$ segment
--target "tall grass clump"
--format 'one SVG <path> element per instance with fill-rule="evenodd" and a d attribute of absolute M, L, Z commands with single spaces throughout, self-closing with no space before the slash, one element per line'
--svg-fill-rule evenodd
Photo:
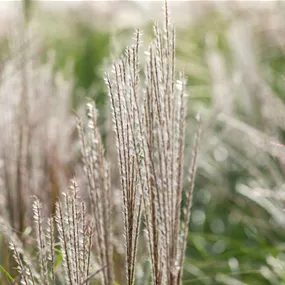
<path fill-rule="evenodd" d="M 48 62 L 43 64 L 40 57 L 43 52 L 43 44 L 41 39 L 33 40 L 38 31 L 32 24 L 28 29 L 27 35 L 24 39 L 18 34 L 13 32 L 9 38 L 10 51 L 12 55 L 1 65 L 0 78 L 0 113 L 2 119 L 0 123 L 1 136 L 0 149 L 0 184 L 1 206 L 0 215 L 4 215 L 5 219 L 18 235 L 23 244 L 30 243 L 29 234 L 32 224 L 32 209 L 28 206 L 32 196 L 36 195 L 43 203 L 43 215 L 48 215 L 55 212 L 55 204 L 62 188 L 67 186 L 74 170 L 79 165 L 78 161 L 77 138 L 73 137 L 76 132 L 76 125 L 73 117 L 70 112 L 71 108 L 72 81 L 64 79 L 62 75 L 54 72 L 54 60 L 53 53 L 47 52 Z M 2 229 L 0 226 L 0 260 L 5 269 L 12 273 L 14 265 L 10 257 L 7 240 L 2 236 Z M 6 284 L 4 276 L 0 275 L 0 284 Z"/>
<path fill-rule="evenodd" d="M 91 210 L 94 219 L 95 239 L 95 246 L 97 254 L 97 262 L 104 268 L 102 271 L 102 284 L 106 285 L 113 284 L 113 262 L 112 258 L 113 252 L 113 248 L 111 242 L 111 212 L 112 202 L 110 178 L 110 174 L 109 167 L 104 156 L 104 149 L 103 145 L 97 124 L 97 116 L 94 103 L 88 103 L 88 131 L 84 135 L 82 119 L 78 119 L 78 131 L 80 137 L 84 169 L 88 186 L 88 190 Z"/>
<path fill-rule="evenodd" d="M 140 73 L 139 50 L 141 38 L 141 34 L 138 30 L 135 35 L 135 43 L 126 49 L 126 56 L 113 64 L 112 76 L 106 75 L 106 81 L 110 98 L 117 144 L 122 193 L 125 231 L 126 264 L 128 284 L 134 284 L 134 274 L 139 227 L 142 208 L 152 270 L 152 284 L 180 284 L 183 270 L 183 258 L 186 245 L 192 198 L 200 132 L 198 131 L 194 148 L 192 162 L 190 168 L 190 184 L 186 196 L 186 202 L 183 209 L 184 217 L 181 216 L 181 204 L 183 196 L 183 176 L 185 132 L 185 80 L 182 72 L 176 81 L 175 59 L 175 30 L 170 21 L 166 2 L 165 7 L 165 24 L 163 33 L 156 23 L 154 27 L 155 38 L 145 54 L 145 78 L 144 87 L 140 83 Z"/>
<path fill-rule="evenodd" d="M 155 38 L 145 53 L 144 77 L 141 73 L 140 50 L 142 33 L 137 29 L 134 39 L 134 44 L 126 48 L 125 56 L 113 63 L 111 75 L 106 74 L 105 80 L 108 90 L 116 139 L 121 187 L 121 196 L 124 227 L 126 284 L 130 285 L 135 284 L 137 259 L 141 229 L 144 228 L 151 271 L 151 281 L 146 275 L 143 282 L 159 285 L 182 285 L 183 265 L 188 233 L 200 135 L 199 123 L 194 144 L 191 164 L 186 167 L 190 177 L 188 185 L 184 184 L 184 165 L 186 98 L 184 74 L 180 73 L 178 80 L 175 65 L 175 30 L 169 16 L 167 4 L 165 2 L 165 21 L 163 30 L 155 23 L 154 28 Z M 88 191 L 88 198 L 86 205 L 79 196 L 77 182 L 72 180 L 71 189 L 64 193 L 64 197 L 56 202 L 55 214 L 48 220 L 46 236 L 44 228 L 40 202 L 36 199 L 33 206 L 39 259 L 39 265 L 32 269 L 30 259 L 25 256 L 26 250 L 21 246 L 11 242 L 11 246 L 18 268 L 22 284 L 54 284 L 58 281 L 70 285 L 78 285 L 89 284 L 98 272 L 98 284 L 111 285 L 117 279 L 114 275 L 116 265 L 113 260 L 113 244 L 112 227 L 118 218 L 112 214 L 114 189 L 111 184 L 109 166 L 105 158 L 105 152 L 97 124 L 97 113 L 94 103 L 88 103 L 88 112 L 87 133 L 85 129 L 85 122 L 78 118 L 78 130 L 81 143 L 83 162 Z M 57 271 L 56 261 L 59 251 L 62 258 L 62 270 Z M 92 274 L 91 268 L 96 269 Z M 40 273 L 36 274 L 38 268 Z"/>
<path fill-rule="evenodd" d="M 33 284 L 52 285 L 59 281 L 63 284 L 89 284 L 89 282 L 96 272 L 90 273 L 91 262 L 92 242 L 94 230 L 93 224 L 89 222 L 86 213 L 86 204 L 78 197 L 78 187 L 77 183 L 74 179 L 69 189 L 63 193 L 63 201 L 56 202 L 56 210 L 55 215 L 50 217 L 44 225 L 44 220 L 42 216 L 42 204 L 36 197 L 33 204 L 33 215 L 35 224 L 37 247 L 37 255 L 39 271 L 36 265 L 33 265 L 32 259 L 19 238 L 13 232 L 4 219 L 0 219 L 1 230 L 10 240 L 10 248 L 12 251 L 20 277 L 20 284 L 27 285 Z M 56 263 L 60 257 L 62 260 L 62 274 L 56 277 Z M 60 250 L 60 255 L 55 253 Z M 16 278 L 13 282 L 17 282 Z"/>

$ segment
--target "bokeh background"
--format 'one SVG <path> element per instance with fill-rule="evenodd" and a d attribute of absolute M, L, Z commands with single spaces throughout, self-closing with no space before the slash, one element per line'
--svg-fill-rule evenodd
<path fill-rule="evenodd" d="M 169 1 L 171 18 L 177 29 L 177 69 L 184 71 L 187 78 L 188 101 L 186 162 L 185 169 L 189 166 L 196 114 L 201 113 L 203 134 L 201 143 L 197 176 L 183 284 L 274 285 L 285 284 L 285 187 L 284 183 L 285 167 L 285 32 L 285 2 L 278 1 Z M 103 78 L 111 63 L 124 52 L 125 46 L 131 43 L 134 30 L 138 28 L 143 31 L 142 56 L 144 48 L 152 39 L 152 25 L 154 21 L 163 23 L 162 2 L 156 1 L 1 1 L 0 7 L 0 213 L 7 216 L 11 225 L 27 245 L 33 242 L 29 237 L 32 225 L 30 218 L 32 195 L 37 195 L 44 201 L 46 212 L 53 211 L 54 202 L 59 193 L 67 186 L 70 178 L 75 174 L 81 179 L 82 166 L 76 129 L 75 114 L 84 115 L 84 105 L 90 99 L 95 100 L 99 115 L 99 121 L 107 156 L 112 166 L 112 176 L 114 187 L 119 188 L 117 176 L 116 153 L 112 132 L 107 93 Z M 7 269 L 12 266 L 7 247 L 7 241 L 1 237 L 0 264 Z M 116 247 L 114 259 L 119 263 L 123 260 L 120 247 L 121 241 L 119 237 L 114 243 Z M 138 277 L 145 274 L 143 248 L 139 253 Z M 122 268 L 118 267 L 116 274 L 118 281 L 123 282 Z M 6 275 L 0 271 L 0 284 L 6 284 Z M 120 234 L 120 220 L 115 231 Z M 115 210 L 120 214 L 120 202 Z"/>

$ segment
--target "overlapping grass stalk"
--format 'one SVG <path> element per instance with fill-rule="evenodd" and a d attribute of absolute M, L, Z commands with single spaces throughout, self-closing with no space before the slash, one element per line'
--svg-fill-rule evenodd
<path fill-rule="evenodd" d="M 113 64 L 112 76 L 107 75 L 105 80 L 108 87 L 117 141 L 118 156 L 121 180 L 126 243 L 126 270 L 129 285 L 134 284 L 134 275 L 138 235 L 141 213 L 143 204 L 146 232 L 152 269 L 152 278 L 153 284 L 181 284 L 184 251 L 185 251 L 196 167 L 200 130 L 198 132 L 193 154 L 192 164 L 190 170 L 190 189 L 188 190 L 185 209 L 184 225 L 182 224 L 181 209 L 183 186 L 183 175 L 185 132 L 185 81 L 182 73 L 176 81 L 175 58 L 175 30 L 169 19 L 167 4 L 165 2 L 165 25 L 163 33 L 156 23 L 154 26 L 155 40 L 151 43 L 148 50 L 145 54 L 145 82 L 143 88 L 140 83 L 140 73 L 139 50 L 141 35 L 138 30 L 135 35 L 135 43 L 126 49 L 126 56 Z"/>
<path fill-rule="evenodd" d="M 112 202 L 110 179 L 109 168 L 104 156 L 104 150 L 97 124 L 96 110 L 94 103 L 88 103 L 88 114 L 89 118 L 88 123 L 88 132 L 84 135 L 82 120 L 78 119 L 78 130 L 80 138 L 85 173 L 88 184 L 89 196 L 92 214 L 94 219 L 96 256 L 98 264 L 105 268 L 102 271 L 102 285 L 109 285 L 113 284 L 113 262 L 112 258 L 113 252 L 113 247 L 111 241 L 111 206 Z"/>
<path fill-rule="evenodd" d="M 144 280 L 156 285 L 177 285 L 181 284 L 190 216 L 200 134 L 199 125 L 196 136 L 190 168 L 190 184 L 183 195 L 183 183 L 185 135 L 185 80 L 182 72 L 176 79 L 175 56 L 175 30 L 170 21 L 167 4 L 165 2 L 165 23 L 163 32 L 156 23 L 154 29 L 155 38 L 145 54 L 145 69 L 144 84 L 140 80 L 141 73 L 139 57 L 142 33 L 137 29 L 134 39 L 134 44 L 127 48 L 124 57 L 113 64 L 112 76 L 106 75 L 105 80 L 110 98 L 118 153 L 118 162 L 121 185 L 121 193 L 124 224 L 126 280 L 128 285 L 135 285 L 138 244 L 142 219 L 144 222 L 145 234 L 149 251 L 149 258 L 151 266 L 152 280 Z M 59 280 L 62 284 L 73 285 L 90 284 L 92 278 L 99 273 L 100 284 L 112 285 L 116 279 L 114 275 L 112 231 L 112 191 L 109 167 L 105 157 L 103 144 L 97 124 L 97 116 L 94 103 L 88 103 L 88 126 L 85 132 L 83 120 L 78 119 L 78 129 L 89 196 L 87 206 L 79 199 L 77 181 L 73 179 L 69 190 L 64 193 L 64 198 L 56 202 L 55 216 L 48 220 L 46 232 L 44 229 L 40 201 L 36 199 L 33 206 L 38 248 L 40 274 L 36 274 L 25 257 L 25 252 L 21 246 L 15 246 L 15 242 L 11 241 L 11 248 L 18 266 L 21 282 L 25 285 L 35 284 L 54 285 Z M 55 271 L 57 239 L 62 256 L 62 276 Z M 88 222 L 88 212 L 92 213 L 92 222 Z M 95 273 L 91 272 L 91 263 L 94 263 Z M 185 197 L 184 209 L 181 200 Z M 94 247 L 94 260 L 92 253 Z"/>

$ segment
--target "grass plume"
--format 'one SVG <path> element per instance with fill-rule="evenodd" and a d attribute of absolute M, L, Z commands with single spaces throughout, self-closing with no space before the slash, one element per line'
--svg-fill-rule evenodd
<path fill-rule="evenodd" d="M 140 47 L 143 35 L 138 29 L 134 36 L 134 44 L 126 48 L 125 56 L 113 63 L 111 75 L 106 74 L 105 81 L 107 86 L 115 131 L 121 189 L 122 212 L 124 224 L 126 285 L 134 285 L 136 281 L 136 271 L 141 223 L 144 222 L 146 242 L 149 250 L 149 258 L 151 265 L 151 283 L 157 285 L 179 285 L 182 281 L 183 267 L 190 217 L 200 135 L 200 127 L 199 123 L 193 150 L 188 190 L 183 194 L 186 108 L 185 99 L 185 79 L 182 71 L 178 78 L 175 63 L 175 29 L 170 18 L 166 1 L 164 11 L 165 16 L 164 29 L 160 28 L 158 24 L 154 25 L 154 39 L 145 53 L 144 81 L 141 81 Z M 71 186 L 56 203 L 54 216 L 49 217 L 46 228 L 42 216 L 42 204 L 36 197 L 33 207 L 39 259 L 39 274 L 35 277 L 29 263 L 24 262 L 25 252 L 21 253 L 12 241 L 11 246 L 17 264 L 22 284 L 32 284 L 55 285 L 58 280 L 68 285 L 77 285 L 90 284 L 92 278 L 98 275 L 101 285 L 113 285 L 115 280 L 114 274 L 112 224 L 113 190 L 110 180 L 110 169 L 105 157 L 104 147 L 97 123 L 97 112 L 94 102 L 87 103 L 88 112 L 87 127 L 82 119 L 78 118 L 77 123 L 83 161 L 83 165 L 88 191 L 88 201 L 86 205 L 79 195 L 79 187 L 75 178 L 71 182 Z M 63 278 L 57 275 L 55 268 L 57 243 L 62 255 Z M 94 256 L 97 268 L 93 274 L 90 269 Z M 184 209 L 181 202 L 186 195 Z"/>

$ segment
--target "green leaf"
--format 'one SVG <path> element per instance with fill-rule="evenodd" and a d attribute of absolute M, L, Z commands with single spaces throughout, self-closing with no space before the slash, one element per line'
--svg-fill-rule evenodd
<path fill-rule="evenodd" d="M 0 269 L 10 281 L 14 282 L 14 280 L 12 276 L 5 270 L 3 266 L 0 265 Z"/>
<path fill-rule="evenodd" d="M 57 258 L 55 262 L 55 267 L 54 265 L 55 271 L 61 262 L 62 260 L 62 254 L 61 250 L 57 249 L 55 249 L 55 252 L 59 253 L 58 257 L 57 255 Z"/>

